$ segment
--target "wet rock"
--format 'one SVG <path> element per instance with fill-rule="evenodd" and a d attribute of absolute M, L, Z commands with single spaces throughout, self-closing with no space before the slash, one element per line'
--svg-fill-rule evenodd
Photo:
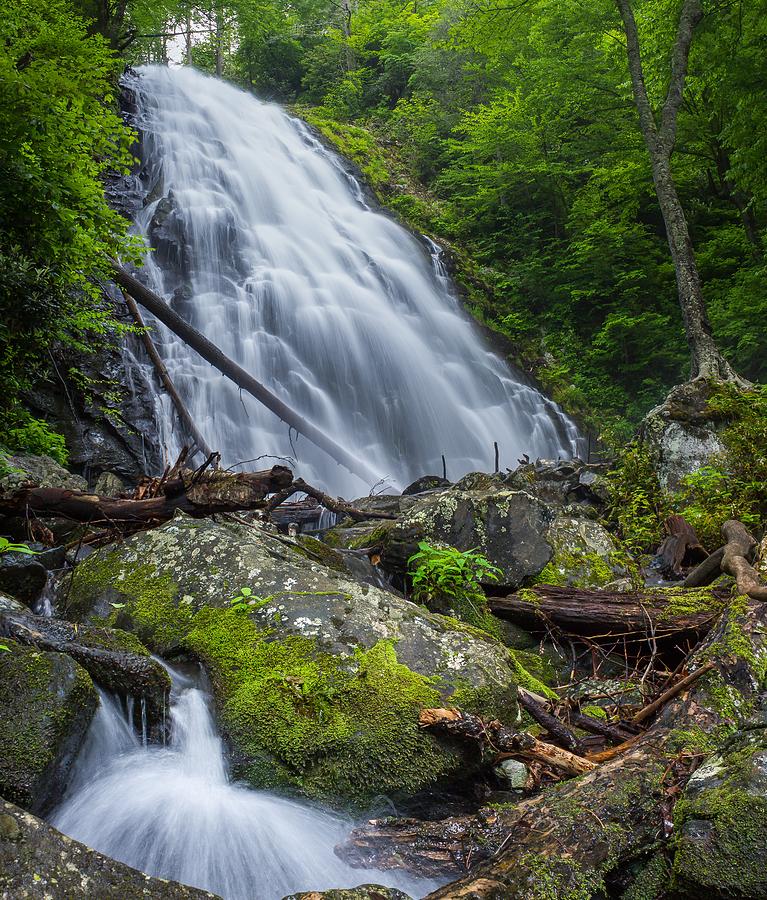
<path fill-rule="evenodd" d="M 355 888 L 341 889 L 333 889 L 326 891 L 313 891 L 303 892 L 291 895 L 283 900 L 412 900 L 408 895 L 396 889 L 373 884 L 366 884 Z"/>
<path fill-rule="evenodd" d="M 118 497 L 129 488 L 126 481 L 114 472 L 104 471 L 98 477 L 94 486 L 94 493 L 101 496 L 112 497 Z"/>
<path fill-rule="evenodd" d="M 640 436 L 642 442 L 648 450 L 661 486 L 671 492 L 679 488 L 685 476 L 710 463 L 712 459 L 724 449 L 719 433 L 726 424 L 724 419 L 710 410 L 708 403 L 714 389 L 707 381 L 695 381 L 676 386 L 670 392 L 663 403 L 651 410 L 642 422 Z"/>
<path fill-rule="evenodd" d="M 604 475 L 606 467 L 602 464 L 589 464 L 577 459 L 564 461 L 540 460 L 520 466 L 505 478 L 505 485 L 516 489 L 527 491 L 546 503 L 561 506 L 577 504 L 599 508 L 608 500 L 608 490 Z"/>
<path fill-rule="evenodd" d="M 79 491 L 84 491 L 88 489 L 87 481 L 83 478 L 70 472 L 49 456 L 39 455 L 20 454 L 8 457 L 7 464 L 10 470 L 0 478 L 0 492 L 9 493 L 30 482 L 42 487 L 58 488 Z"/>
<path fill-rule="evenodd" d="M 407 486 L 402 492 L 402 496 L 409 496 L 418 494 L 435 489 L 449 487 L 451 483 L 445 478 L 435 475 L 427 475 L 419 478 Z"/>
<path fill-rule="evenodd" d="M 4 594 L 0 594 L 0 614 L 3 612 L 14 612 L 26 614 L 29 613 L 29 608 L 19 601 Z"/>
<path fill-rule="evenodd" d="M 514 759 L 505 759 L 494 770 L 499 779 L 507 785 L 508 789 L 515 791 L 522 791 L 526 788 L 529 778 L 529 771 L 526 765 L 522 761 Z"/>
<path fill-rule="evenodd" d="M 673 865 L 675 896 L 687 898 L 754 898 L 767 896 L 767 729 L 762 725 L 730 739 L 726 752 L 709 758 L 692 776 L 674 810 L 675 833 Z"/>
<path fill-rule="evenodd" d="M 461 550 L 477 549 L 502 571 L 498 583 L 510 589 L 518 587 L 539 573 L 552 558 L 552 549 L 544 536 L 555 515 L 550 508 L 527 492 L 497 488 L 493 475 L 482 490 L 463 490 L 457 485 L 449 490 L 423 496 L 407 510 L 387 532 L 382 564 L 386 570 L 401 575 L 407 570 L 408 560 L 416 552 L 419 541 L 449 545 Z"/>
<path fill-rule="evenodd" d="M 101 854 L 63 835 L 41 820 L 10 803 L 0 801 L 0 896 L 9 900 L 67 900 L 77 897 L 91 897 L 103 900 L 182 900 L 214 900 L 215 895 L 177 883 L 151 877 Z"/>
<path fill-rule="evenodd" d="M 0 795 L 35 811 L 45 811 L 60 798 L 66 785 L 73 762 L 97 705 L 97 695 L 88 673 L 68 656 L 58 653 L 41 652 L 4 638 L 0 643 L 5 649 L 0 649 Z"/>
<path fill-rule="evenodd" d="M 75 569 L 70 592 L 70 611 L 79 618 L 101 618 L 138 634 L 147 645 L 164 654 L 191 652 L 203 661 L 211 675 L 225 731 L 236 751 L 235 770 L 257 786 L 290 785 L 314 796 L 361 804 L 382 793 L 410 795 L 441 778 L 468 772 L 474 764 L 461 748 L 441 742 L 417 727 L 418 708 L 448 701 L 503 717 L 516 716 L 514 663 L 508 650 L 487 635 L 451 619 L 428 612 L 385 589 L 361 583 L 306 556 L 298 543 L 262 527 L 177 517 L 171 523 L 130 538 L 113 549 L 100 549 Z M 229 601 L 245 587 L 250 591 L 245 609 L 233 609 Z"/>
<path fill-rule="evenodd" d="M 48 576 L 48 572 L 45 566 L 34 556 L 23 553 L 10 552 L 0 554 L 0 590 L 4 591 L 29 605 L 33 603 L 45 586 Z"/>

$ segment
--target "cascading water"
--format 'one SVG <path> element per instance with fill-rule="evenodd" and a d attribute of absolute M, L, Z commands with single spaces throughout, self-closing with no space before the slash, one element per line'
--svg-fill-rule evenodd
<path fill-rule="evenodd" d="M 494 465 L 494 441 L 499 444 L 501 465 L 515 465 L 519 456 L 572 457 L 579 441 L 577 429 L 554 404 L 524 382 L 488 347 L 452 292 L 434 244 L 425 249 L 406 229 L 366 205 L 360 185 L 346 172 L 340 160 L 315 139 L 306 126 L 277 107 L 191 69 L 148 66 L 125 78 L 136 102 L 135 121 L 142 134 L 143 166 L 139 177 L 146 204 L 136 217 L 136 229 L 157 252 L 150 254 L 141 277 L 221 349 L 296 410 L 398 488 L 424 473 L 440 473 L 444 453 L 450 478 Z M 354 497 L 372 487 L 349 473 L 226 380 L 165 329 L 159 328 L 160 348 L 169 372 L 209 445 L 222 451 L 226 466 L 270 454 L 295 459 L 300 474 L 334 492 Z M 162 440 L 170 456 L 184 439 L 174 433 L 174 415 L 166 397 L 161 404 Z"/>
<path fill-rule="evenodd" d="M 116 699 L 100 693 L 101 703 L 78 761 L 65 799 L 49 820 L 56 828 L 95 849 L 150 874 L 182 882 L 217 893 L 227 900 L 277 900 L 291 893 L 375 882 L 397 887 L 417 898 L 435 887 L 436 883 L 395 873 L 351 868 L 339 859 L 332 848 L 347 836 L 351 823 L 333 814 L 265 792 L 252 790 L 228 781 L 222 744 L 214 726 L 205 692 L 190 678 L 170 669 L 173 682 L 170 712 L 172 734 L 169 747 L 147 745 L 131 730 L 131 718 Z"/>

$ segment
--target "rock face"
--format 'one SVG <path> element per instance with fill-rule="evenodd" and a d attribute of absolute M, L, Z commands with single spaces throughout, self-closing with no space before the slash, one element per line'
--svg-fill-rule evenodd
<path fill-rule="evenodd" d="M 91 897 L 100 900 L 146 900 L 153 897 L 159 900 L 215 900 L 215 895 L 176 883 L 151 877 L 105 856 L 63 835 L 39 819 L 8 802 L 0 802 L 0 897 L 7 900 L 62 900 L 78 897 Z"/>
<path fill-rule="evenodd" d="M 203 661 L 212 678 L 223 728 L 236 752 L 235 770 L 257 786 L 290 785 L 310 795 L 362 805 L 378 794 L 409 795 L 468 764 L 462 750 L 422 732 L 416 724 L 418 707 L 450 701 L 494 715 L 516 715 L 514 664 L 507 650 L 487 635 L 451 619 L 432 614 L 386 590 L 362 584 L 312 558 L 301 544 L 259 527 L 178 517 L 160 528 L 134 536 L 115 548 L 97 551 L 76 568 L 70 592 L 70 615 L 89 620 L 100 619 L 135 632 L 147 645 L 164 654 L 190 652 Z M 247 587 L 250 604 L 236 610 L 229 601 Z"/>
<path fill-rule="evenodd" d="M 729 741 L 727 754 L 712 757 L 692 776 L 674 810 L 675 831 L 673 866 L 674 886 L 684 898 L 754 898 L 767 896 L 767 726 L 762 722 L 752 731 L 745 731 Z"/>
<path fill-rule="evenodd" d="M 98 703 L 97 695 L 88 673 L 69 657 L 60 653 L 40 652 L 5 639 L 0 642 L 7 650 L 0 649 L 0 794 L 37 812 L 44 812 L 59 798 L 66 784 L 70 769 Z"/>
<path fill-rule="evenodd" d="M 641 441 L 648 449 L 661 486 L 667 490 L 673 491 L 679 488 L 684 477 L 710 462 L 713 457 L 722 452 L 723 446 L 718 433 L 725 423 L 712 413 L 708 406 L 713 388 L 706 382 L 687 382 L 672 389 L 662 404 L 651 410 L 643 421 L 640 432 Z"/>
<path fill-rule="evenodd" d="M 0 479 L 0 489 L 4 492 L 10 492 L 28 482 L 33 482 L 41 487 L 48 487 L 83 491 L 88 489 L 87 481 L 83 478 L 70 472 L 50 457 L 21 454 L 8 457 L 7 462 L 10 471 Z"/>

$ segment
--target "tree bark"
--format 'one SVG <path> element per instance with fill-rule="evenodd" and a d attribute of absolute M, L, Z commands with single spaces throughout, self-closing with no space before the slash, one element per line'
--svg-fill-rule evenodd
<path fill-rule="evenodd" d="M 666 227 L 667 238 L 674 266 L 682 315 L 691 355 L 691 378 L 709 378 L 732 381 L 746 387 L 748 382 L 738 376 L 721 354 L 713 337 L 685 214 L 676 189 L 671 169 L 671 158 L 676 140 L 678 112 L 683 98 L 689 55 L 695 29 L 703 15 L 701 0 L 684 0 L 681 7 L 672 55 L 669 86 L 661 112 L 660 125 L 656 121 L 646 89 L 638 30 L 630 0 L 615 0 L 624 25 L 628 63 L 634 99 L 638 111 L 641 130 L 649 155 L 656 194 Z"/>
<path fill-rule="evenodd" d="M 122 268 L 117 262 L 112 261 L 115 281 L 152 314 L 205 359 L 241 388 L 246 391 L 297 432 L 303 435 L 338 463 L 370 485 L 375 484 L 381 480 L 375 472 L 281 400 L 237 364 L 222 353 L 220 349 L 173 311 L 165 301 Z"/>
<path fill-rule="evenodd" d="M 739 592 L 759 601 L 767 601 L 767 586 L 760 583 L 758 574 L 748 561 L 748 557 L 752 555 L 758 543 L 748 532 L 743 524 L 735 520 L 728 520 L 722 527 L 722 532 L 726 540 L 721 565 L 722 571 L 736 579 L 737 587 Z"/>
<path fill-rule="evenodd" d="M 672 595 L 664 596 L 661 589 L 657 592 L 612 593 L 603 591 L 539 585 L 505 597 L 488 597 L 488 603 L 492 612 L 525 628 L 540 630 L 550 623 L 572 633 L 587 636 L 605 636 L 616 637 L 647 634 L 651 628 L 656 638 L 687 632 L 705 633 L 710 629 L 726 605 L 726 598 L 712 592 L 710 605 L 701 603 L 700 596 L 691 594 L 697 601 L 687 605 L 678 590 Z"/>
<path fill-rule="evenodd" d="M 218 471 L 207 472 L 197 479 L 185 476 L 166 482 L 161 495 L 150 499 L 140 500 L 115 499 L 71 490 L 28 486 L 0 499 L 0 516 L 24 516 L 30 513 L 38 515 L 61 516 L 80 522 L 106 527 L 149 526 L 169 520 L 179 510 L 197 518 L 220 513 L 263 508 L 268 494 L 284 489 L 292 480 L 292 471 L 280 465 L 269 470 L 243 474 Z"/>

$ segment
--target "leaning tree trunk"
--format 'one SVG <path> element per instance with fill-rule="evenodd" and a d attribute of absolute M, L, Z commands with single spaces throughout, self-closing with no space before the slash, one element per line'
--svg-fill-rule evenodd
<path fill-rule="evenodd" d="M 674 266 L 681 309 L 691 356 L 691 378 L 710 378 L 733 381 L 747 385 L 732 369 L 719 350 L 713 337 L 685 214 L 675 186 L 671 169 L 671 158 L 675 145 L 678 113 L 682 102 L 688 66 L 689 54 L 695 29 L 703 15 L 701 0 L 684 0 L 680 12 L 676 36 L 672 52 L 669 86 L 658 123 L 652 109 L 645 83 L 638 29 L 630 0 L 615 0 L 624 24 L 628 63 L 635 103 L 638 110 L 641 130 L 650 159 L 654 185 L 666 228 L 668 242 Z"/>
<path fill-rule="evenodd" d="M 760 698 L 762 665 L 767 651 L 767 605 L 739 596 L 691 661 L 691 670 L 714 667 L 661 709 L 651 727 L 629 748 L 580 778 L 557 784 L 513 806 L 481 810 L 479 814 L 432 822 L 384 819 L 357 828 L 340 851 L 351 864 L 409 869 L 420 874 L 450 876 L 459 879 L 429 895 L 430 900 L 465 898 L 479 900 L 529 900 L 536 888 L 547 887 L 549 897 L 571 898 L 612 895 L 609 886 L 628 881 L 629 866 L 657 848 L 671 832 L 673 801 L 702 757 L 707 735 L 736 729 L 738 711 L 751 709 Z"/>

